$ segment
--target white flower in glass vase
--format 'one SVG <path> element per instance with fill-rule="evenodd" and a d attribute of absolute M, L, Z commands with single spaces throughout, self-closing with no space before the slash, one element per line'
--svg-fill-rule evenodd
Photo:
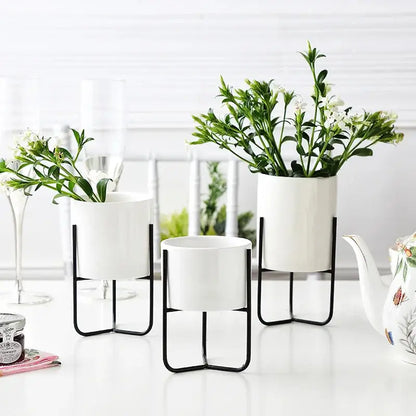
<path fill-rule="evenodd" d="M 13 175 L 11 173 L 5 172 L 4 173 L 0 173 L 0 193 L 5 195 L 7 196 L 9 195 L 11 190 L 9 185 L 9 181 L 13 178 Z"/>
<path fill-rule="evenodd" d="M 34 144 L 40 140 L 39 135 L 29 129 L 27 129 L 13 139 L 14 143 L 13 150 L 14 156 L 20 155 L 22 153 L 29 152 L 33 148 Z"/>

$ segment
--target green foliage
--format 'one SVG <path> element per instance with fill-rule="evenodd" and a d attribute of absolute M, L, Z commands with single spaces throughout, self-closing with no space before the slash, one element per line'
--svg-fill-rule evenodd
<path fill-rule="evenodd" d="M 254 215 L 252 211 L 247 211 L 239 214 L 237 219 L 238 223 L 238 237 L 249 239 L 255 247 L 256 241 L 256 230 L 248 228 L 249 224 L 252 219 Z M 226 206 L 222 205 L 217 214 L 214 226 L 213 227 L 216 235 L 225 235 L 226 221 Z"/>
<path fill-rule="evenodd" d="M 365 111 L 361 114 L 351 114 L 351 108 L 341 108 L 342 103 L 333 96 L 329 96 L 330 87 L 326 80 L 329 72 L 325 69 L 318 72 L 316 67 L 317 61 L 325 56 L 308 43 L 308 50 L 301 54 L 307 63 L 313 77 L 312 116 L 308 116 L 305 109 L 305 103 L 295 99 L 295 92 L 273 87 L 273 80 L 267 82 L 246 80 L 247 89 L 234 89 L 227 85 L 221 76 L 220 81 L 219 96 L 228 113 L 220 119 L 211 108 L 205 115 L 193 116 L 196 126 L 193 136 L 197 138 L 191 144 L 215 143 L 219 147 L 227 150 L 248 164 L 250 171 L 277 176 L 323 177 L 336 175 L 347 160 L 355 156 L 370 156 L 374 153 L 370 148 L 379 142 L 386 143 L 399 143 L 403 138 L 403 134 L 395 131 L 395 115 L 379 111 L 372 113 Z M 283 154 L 287 145 L 295 147 L 299 158 L 292 161 L 289 168 L 284 161 Z M 282 109 L 278 113 L 279 103 Z"/>
<path fill-rule="evenodd" d="M 72 130 L 77 146 L 76 154 L 72 155 L 70 151 L 64 147 L 51 145 L 51 138 L 40 137 L 28 130 L 17 143 L 15 151 L 15 159 L 6 163 L 5 159 L 0 159 L 0 173 L 7 173 L 12 175 L 11 179 L 7 181 L 7 187 L 23 190 L 28 196 L 33 188 L 36 192 L 41 187 L 48 188 L 56 192 L 51 202 L 56 203 L 58 198 L 69 197 L 80 201 L 85 200 L 85 196 L 79 193 L 78 188 L 86 195 L 87 200 L 94 202 L 105 202 L 108 182 L 112 179 L 106 178 L 100 180 L 94 189 L 86 178 L 80 172 L 77 167 L 77 161 L 82 150 L 86 144 L 95 139 L 86 137 L 83 129 L 81 133 L 73 129 Z"/>
<path fill-rule="evenodd" d="M 200 224 L 201 232 L 203 235 L 212 234 L 212 229 L 214 225 L 215 217 L 217 210 L 218 210 L 217 203 L 219 199 L 226 191 L 226 181 L 223 175 L 219 170 L 219 162 L 208 162 L 208 168 L 210 180 L 208 187 L 208 194 L 207 198 L 203 202 L 203 206 L 201 210 L 200 220 Z"/>
<path fill-rule="evenodd" d="M 172 238 L 176 237 L 185 236 L 188 234 L 188 212 L 185 207 L 181 212 L 177 213 L 177 211 L 169 216 L 162 216 L 160 224 L 161 232 L 161 241 L 162 241 L 168 238 Z"/>

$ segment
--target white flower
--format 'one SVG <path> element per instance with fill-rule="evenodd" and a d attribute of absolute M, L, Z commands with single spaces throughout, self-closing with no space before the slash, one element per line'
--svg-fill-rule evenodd
<path fill-rule="evenodd" d="M 355 113 L 353 114 L 350 113 L 349 115 L 345 117 L 345 121 L 346 125 L 350 126 L 357 125 L 363 123 L 364 119 L 364 114 Z"/>
<path fill-rule="evenodd" d="M 100 180 L 105 178 L 109 178 L 109 175 L 102 171 L 98 170 L 89 170 L 87 176 L 88 178 L 91 183 L 91 185 L 95 188 Z M 107 191 L 110 192 L 114 190 L 116 185 L 115 184 L 113 180 L 113 182 L 109 181 L 107 187 Z"/>
<path fill-rule="evenodd" d="M 284 94 L 286 91 L 286 90 L 282 85 L 278 83 L 272 82 L 271 85 L 271 89 L 275 92 Z"/>
<path fill-rule="evenodd" d="M 343 100 L 336 96 L 329 96 L 331 97 L 326 96 L 323 101 L 323 104 L 325 108 L 331 110 L 344 105 L 344 104 Z"/>
<path fill-rule="evenodd" d="M 8 186 L 8 181 L 9 181 L 13 178 L 11 173 L 9 172 L 2 172 L 4 173 L 0 173 L 0 193 L 6 195 L 7 197 L 10 193 L 12 189 Z"/>
<path fill-rule="evenodd" d="M 396 121 L 398 117 L 398 115 L 396 113 L 392 112 L 381 112 L 381 116 L 387 118 L 385 119 Z"/>
<path fill-rule="evenodd" d="M 298 96 L 294 103 L 295 108 L 295 112 L 296 114 L 300 114 L 305 109 L 307 105 L 306 102 L 303 101 L 302 97 Z"/>
<path fill-rule="evenodd" d="M 332 89 L 331 84 L 327 83 L 325 83 L 325 96 L 327 96 Z"/>
<path fill-rule="evenodd" d="M 328 129 L 334 127 L 338 127 L 342 130 L 344 130 L 346 126 L 346 125 L 350 123 L 350 119 L 347 115 L 343 110 L 339 111 L 337 107 L 332 108 L 334 109 L 325 109 L 324 112 L 326 119 L 324 123 L 324 126 Z"/>
<path fill-rule="evenodd" d="M 23 152 L 27 152 L 30 151 L 33 146 L 33 144 L 40 140 L 39 135 L 29 129 L 27 129 L 24 131 L 19 135 L 14 138 L 14 146 L 12 149 L 13 153 L 15 157 L 19 155 Z"/>

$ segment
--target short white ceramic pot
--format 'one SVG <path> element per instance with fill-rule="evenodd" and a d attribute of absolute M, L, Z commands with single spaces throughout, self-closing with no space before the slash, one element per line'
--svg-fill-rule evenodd
<path fill-rule="evenodd" d="M 191 236 L 168 239 L 161 243 L 162 253 L 167 250 L 167 264 L 162 263 L 163 270 L 167 269 L 167 274 L 162 277 L 167 278 L 168 294 L 168 304 L 171 308 L 190 311 L 202 311 L 231 310 L 246 307 L 246 296 L 247 274 L 247 250 L 251 248 L 251 242 L 246 239 L 234 237 L 210 236 Z"/>
<path fill-rule="evenodd" d="M 125 192 L 109 192 L 105 203 L 71 201 L 71 222 L 77 226 L 77 273 L 79 277 L 91 279 L 106 280 L 117 280 L 143 277 L 149 275 L 149 225 L 152 221 L 152 199 L 147 195 Z"/>
<path fill-rule="evenodd" d="M 328 270 L 331 266 L 332 240 L 332 227 L 333 219 L 336 215 L 337 187 L 337 176 L 326 178 L 303 178 L 281 177 L 258 174 L 257 216 L 264 218 L 263 246 L 263 267 L 272 270 L 295 272 L 314 272 Z"/>

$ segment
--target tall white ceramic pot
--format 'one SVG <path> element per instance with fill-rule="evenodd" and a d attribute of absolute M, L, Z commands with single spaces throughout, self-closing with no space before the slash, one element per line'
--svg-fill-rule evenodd
<path fill-rule="evenodd" d="M 248 274 L 247 265 L 247 249 L 251 249 L 251 242 L 246 239 L 234 237 L 210 236 L 192 236 L 174 238 L 163 241 L 161 245 L 162 251 L 166 250 L 168 254 L 167 273 L 163 278 L 167 278 L 168 296 L 168 303 L 171 308 L 190 311 L 208 311 L 231 310 L 246 307 L 246 291 Z M 166 265 L 163 263 L 163 271 Z"/>
<path fill-rule="evenodd" d="M 78 268 L 77 273 L 79 277 L 102 280 L 117 280 L 143 277 L 149 275 L 149 225 L 152 221 L 152 199 L 147 195 L 125 192 L 112 192 L 107 195 L 106 202 L 102 203 L 77 201 L 71 200 L 71 222 L 77 226 L 77 262 Z"/>
<path fill-rule="evenodd" d="M 314 272 L 327 270 L 331 268 L 332 236 L 332 226 L 333 218 L 336 214 L 337 188 L 337 176 L 326 178 L 303 178 L 281 177 L 258 174 L 257 216 L 264 218 L 263 248 L 263 267 L 271 270 L 295 272 Z"/>

